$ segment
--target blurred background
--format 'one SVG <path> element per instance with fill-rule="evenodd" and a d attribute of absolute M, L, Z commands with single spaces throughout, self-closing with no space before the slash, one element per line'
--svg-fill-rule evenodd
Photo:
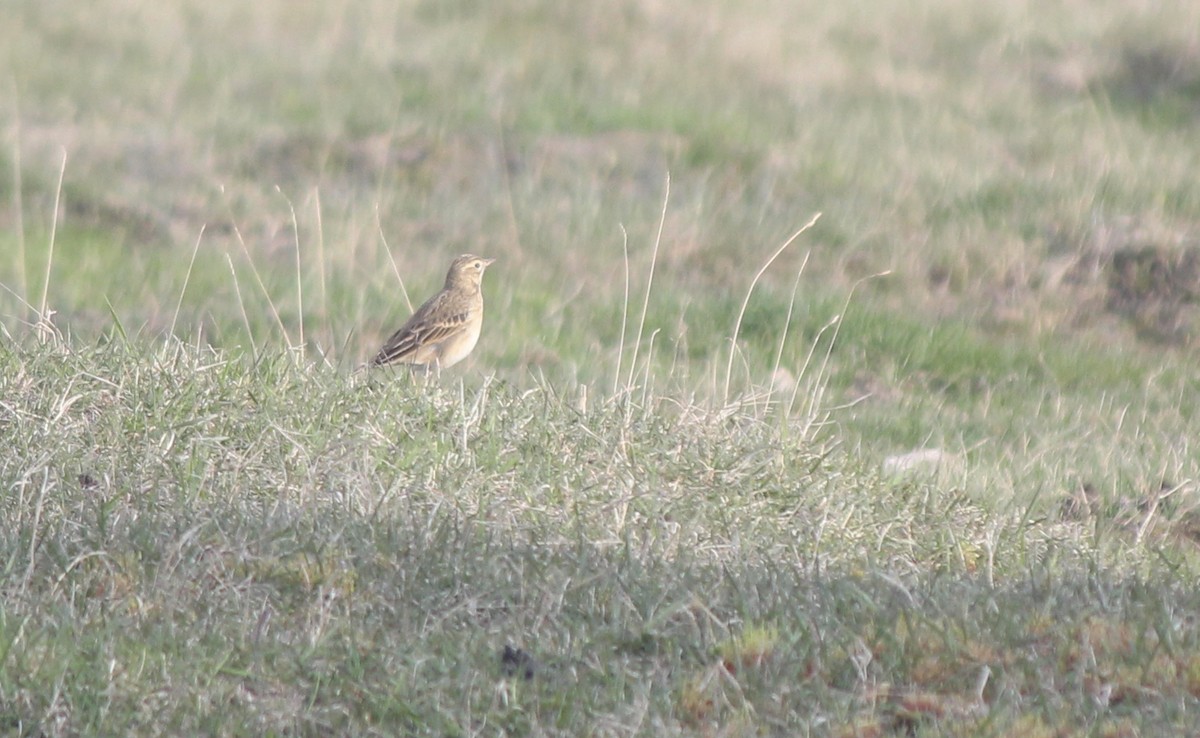
<path fill-rule="evenodd" d="M 9 0 L 0 13 L 0 322 L 19 334 L 45 298 L 57 326 L 85 342 L 121 326 L 130 334 L 257 349 L 304 345 L 337 366 L 350 368 L 371 354 L 417 303 L 439 286 L 451 257 L 467 250 L 499 259 L 487 276 L 488 322 L 470 366 L 519 378 L 529 370 L 587 381 L 611 376 L 620 342 L 626 266 L 631 274 L 630 333 L 645 290 L 669 173 L 670 185 L 642 353 L 686 387 L 704 386 L 727 349 L 738 307 L 757 268 L 816 211 L 823 218 L 773 264 L 748 308 L 739 342 L 746 384 L 767 383 L 792 310 L 781 361 L 792 375 L 860 279 L 891 270 L 859 286 L 843 319 L 833 376 L 846 397 L 887 397 L 923 371 L 950 385 L 1008 356 L 1068 343 L 1067 365 L 1080 355 L 1159 354 L 1197 341 L 1195 224 L 1200 215 L 1200 6 L 1186 2 L 873 2 L 848 5 L 787 0 L 619 0 L 614 2 L 349 0 L 297 3 Z"/>

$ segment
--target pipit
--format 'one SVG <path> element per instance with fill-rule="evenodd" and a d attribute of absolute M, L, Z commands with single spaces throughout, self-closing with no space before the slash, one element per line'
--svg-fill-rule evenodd
<path fill-rule="evenodd" d="M 387 340 L 373 361 L 373 365 L 407 364 L 428 369 L 445 369 L 462 360 L 473 350 L 479 338 L 483 319 L 483 299 L 481 283 L 484 270 L 496 260 L 464 253 L 453 261 L 448 271 L 443 289 L 419 307 L 404 325 Z"/>

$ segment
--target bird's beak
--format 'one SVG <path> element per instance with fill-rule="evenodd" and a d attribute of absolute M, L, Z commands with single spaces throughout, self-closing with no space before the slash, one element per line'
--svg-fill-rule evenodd
<path fill-rule="evenodd" d="M 486 258 L 488 259 L 484 259 L 484 265 L 485 267 L 489 266 L 496 261 L 496 258 Z"/>

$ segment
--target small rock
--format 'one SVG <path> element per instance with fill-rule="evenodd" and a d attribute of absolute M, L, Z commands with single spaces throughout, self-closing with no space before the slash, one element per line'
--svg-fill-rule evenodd
<path fill-rule="evenodd" d="M 791 393 L 796 386 L 797 381 L 790 371 L 785 368 L 781 367 L 773 372 L 771 379 L 771 385 L 775 392 L 786 395 Z"/>
<path fill-rule="evenodd" d="M 957 458 L 955 456 L 940 449 L 919 449 L 902 454 L 887 457 L 883 463 L 883 471 L 888 474 L 895 475 L 904 475 L 912 473 L 935 473 Z"/>

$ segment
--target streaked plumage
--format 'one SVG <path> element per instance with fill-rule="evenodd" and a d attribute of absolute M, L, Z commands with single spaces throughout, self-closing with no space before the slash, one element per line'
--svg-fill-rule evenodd
<path fill-rule="evenodd" d="M 447 368 L 465 358 L 474 348 L 479 338 L 483 315 L 482 276 L 487 266 L 496 260 L 465 254 L 452 261 L 443 289 L 419 307 L 404 325 L 389 338 L 373 360 L 374 365 L 408 364 L 441 369 Z"/>

